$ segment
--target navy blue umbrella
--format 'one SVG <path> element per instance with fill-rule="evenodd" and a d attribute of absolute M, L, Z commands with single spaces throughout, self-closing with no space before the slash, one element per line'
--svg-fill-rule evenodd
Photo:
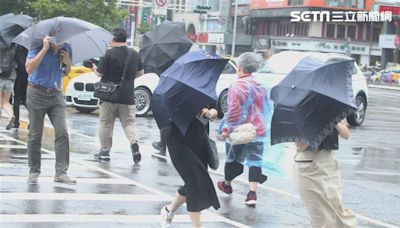
<path fill-rule="evenodd" d="M 296 67 L 276 86 L 271 91 L 271 99 L 276 103 L 271 125 L 271 141 L 272 145 L 284 142 L 302 142 L 308 144 L 312 149 L 317 149 L 324 139 L 333 132 L 335 126 L 339 121 L 353 113 L 357 109 L 353 98 L 352 81 L 352 70 L 354 66 L 354 61 L 342 59 L 337 61 L 323 62 L 310 56 L 300 61 Z"/>
<path fill-rule="evenodd" d="M 170 122 L 174 122 L 184 136 L 188 128 L 195 115 L 200 112 L 201 108 L 217 103 L 217 96 L 215 90 L 218 79 L 228 60 L 215 55 L 210 55 L 200 50 L 187 53 L 175 61 L 173 65 L 166 70 L 161 76 L 160 81 L 153 94 L 151 103 L 153 114 L 160 129 Z"/>

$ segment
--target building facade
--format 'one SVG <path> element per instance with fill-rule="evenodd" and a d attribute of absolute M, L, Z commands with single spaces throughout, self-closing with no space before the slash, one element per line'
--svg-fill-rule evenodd
<path fill-rule="evenodd" d="M 252 0 L 250 6 L 251 34 L 253 35 L 252 44 L 252 49 L 256 51 L 262 52 L 268 49 L 273 49 L 277 51 L 285 50 L 311 51 L 340 53 L 350 55 L 360 64 L 370 65 L 377 61 L 380 61 L 382 51 L 379 47 L 379 36 L 383 29 L 383 22 L 333 22 L 333 20 L 321 20 L 306 22 L 291 22 L 291 12 L 296 11 L 302 12 L 309 11 L 330 12 L 331 15 L 345 11 L 369 11 L 374 1 L 375 0 L 266 0 Z"/>

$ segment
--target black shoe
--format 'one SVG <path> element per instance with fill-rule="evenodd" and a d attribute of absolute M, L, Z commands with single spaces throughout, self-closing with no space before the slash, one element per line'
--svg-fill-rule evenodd
<path fill-rule="evenodd" d="M 259 183 L 262 184 L 266 181 L 267 181 L 268 177 L 267 176 L 262 174 L 261 179 Z"/>
<path fill-rule="evenodd" d="M 141 160 L 141 155 L 139 151 L 139 147 L 137 143 L 135 143 L 131 145 L 131 149 L 133 157 L 134 163 L 136 164 L 140 162 Z"/>
<path fill-rule="evenodd" d="M 110 158 L 109 151 L 102 151 L 93 155 L 95 156 L 94 157 L 101 160 L 110 160 Z"/>
<path fill-rule="evenodd" d="M 17 128 L 18 129 L 20 125 L 19 121 L 14 121 L 13 128 Z"/>
<path fill-rule="evenodd" d="M 156 153 L 157 155 L 166 156 L 166 149 L 164 148 L 160 148 L 159 152 Z"/>
<path fill-rule="evenodd" d="M 9 121 L 6 127 L 6 130 L 10 130 L 12 127 L 15 121 L 15 116 L 12 116 L 9 120 Z"/>
<path fill-rule="evenodd" d="M 160 142 L 152 142 L 152 145 L 154 149 L 159 150 L 160 150 Z"/>

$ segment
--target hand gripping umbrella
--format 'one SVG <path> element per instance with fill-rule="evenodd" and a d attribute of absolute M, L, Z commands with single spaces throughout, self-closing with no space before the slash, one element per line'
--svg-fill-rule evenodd
<path fill-rule="evenodd" d="M 151 103 L 153 114 L 160 129 L 171 121 L 175 123 L 183 135 L 185 135 L 189 125 L 197 113 L 204 107 L 217 102 L 217 96 L 215 90 L 218 79 L 228 60 L 215 55 L 213 56 L 209 55 L 202 50 L 189 52 L 180 58 L 169 68 L 161 75 L 160 81 L 153 94 Z"/>
<path fill-rule="evenodd" d="M 180 57 L 189 51 L 193 43 L 187 36 L 185 28 L 185 24 L 181 22 L 174 22 L 166 21 L 155 27 L 152 31 L 144 33 L 143 40 L 139 54 L 142 60 L 145 73 L 149 73 L 151 72 L 160 75 L 169 67 Z"/>
<path fill-rule="evenodd" d="M 341 119 L 345 118 L 356 110 L 356 107 L 353 96 L 352 83 L 352 71 L 354 60 L 341 60 L 334 62 L 322 62 L 311 57 L 307 57 L 300 61 L 296 67 L 276 86 L 271 90 L 271 98 L 275 103 L 275 110 L 272 118 L 271 129 L 271 143 L 274 144 L 285 142 L 302 142 L 307 144 L 313 149 L 317 149 L 324 139 L 333 132 L 335 126 Z"/>
<path fill-rule="evenodd" d="M 65 42 L 70 44 L 73 54 L 72 62 L 75 63 L 88 59 L 104 55 L 108 45 L 114 36 L 104 29 L 96 25 L 79 19 L 66 17 L 57 17 L 45 20 L 44 20 L 32 26 L 24 31 L 12 41 L 23 46 L 29 50 L 41 47 L 43 38 L 47 35 L 52 37 L 52 42 L 57 45 L 61 44 Z"/>

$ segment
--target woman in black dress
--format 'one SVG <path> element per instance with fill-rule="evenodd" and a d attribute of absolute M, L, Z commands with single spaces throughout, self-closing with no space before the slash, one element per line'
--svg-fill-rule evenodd
<path fill-rule="evenodd" d="M 166 142 L 172 162 L 184 182 L 184 186 L 180 187 L 175 198 L 170 204 L 165 206 L 161 209 L 162 221 L 162 226 L 167 227 L 171 224 L 175 210 L 186 202 L 189 215 L 192 221 L 193 227 L 201 227 L 200 216 L 201 211 L 212 206 L 217 210 L 220 206 L 214 186 L 207 169 L 207 156 L 205 147 L 204 132 L 209 130 L 208 119 L 213 119 L 218 115 L 217 110 L 213 108 L 203 108 L 199 114 L 200 118 L 194 118 L 185 136 L 181 133 L 174 123 L 170 123 L 166 130 Z M 201 120 L 206 119 L 206 121 Z"/>

